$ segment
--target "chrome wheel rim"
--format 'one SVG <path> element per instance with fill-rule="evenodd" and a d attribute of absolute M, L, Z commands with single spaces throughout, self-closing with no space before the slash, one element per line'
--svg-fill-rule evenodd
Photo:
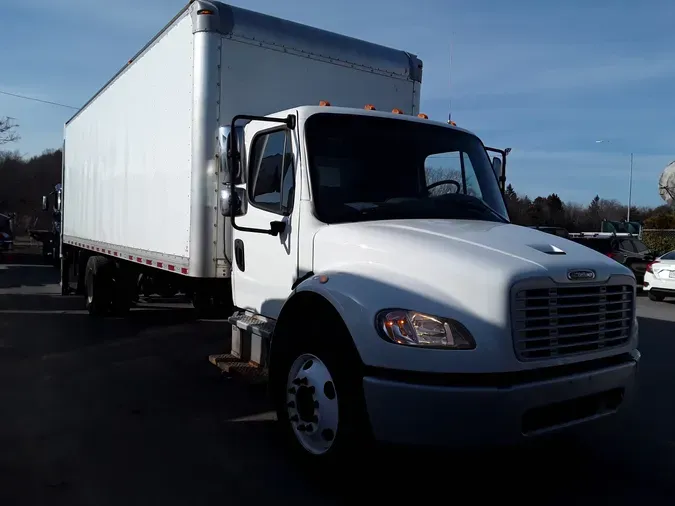
<path fill-rule="evenodd" d="M 321 455 L 330 450 L 336 437 L 339 421 L 338 398 L 333 379 L 327 366 L 316 356 L 311 354 L 303 354 L 294 361 L 290 369 L 287 381 L 286 396 L 286 406 L 288 419 L 297 440 L 306 451 L 315 455 Z"/>

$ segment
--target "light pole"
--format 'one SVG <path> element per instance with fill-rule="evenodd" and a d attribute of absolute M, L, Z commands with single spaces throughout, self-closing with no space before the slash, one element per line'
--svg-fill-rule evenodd
<path fill-rule="evenodd" d="M 630 223 L 630 217 L 632 201 L 632 189 L 633 167 L 633 151 L 630 154 L 630 161 L 629 184 L 628 203 L 627 212 L 627 216 L 626 221 Z M 600 139 L 595 141 L 597 143 L 610 143 L 609 140 Z"/>
<path fill-rule="evenodd" d="M 626 222 L 630 222 L 630 217 L 632 201 L 632 188 L 633 166 L 633 154 L 631 151 L 630 156 L 630 165 L 629 188 L 629 196 L 628 201 L 627 218 Z"/>

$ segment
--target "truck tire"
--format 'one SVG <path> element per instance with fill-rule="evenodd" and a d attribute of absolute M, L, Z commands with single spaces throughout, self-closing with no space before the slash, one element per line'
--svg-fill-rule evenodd
<path fill-rule="evenodd" d="M 306 337 L 285 339 L 286 349 L 275 356 L 279 361 L 274 367 L 278 373 L 271 378 L 271 393 L 283 434 L 293 453 L 303 465 L 312 468 L 316 465 L 331 465 L 362 451 L 371 438 L 362 385 L 363 374 L 360 360 L 345 343 L 350 337 L 340 320 L 340 325 L 333 325 L 317 318 L 307 328 Z"/>
<path fill-rule="evenodd" d="M 216 306 L 214 301 L 210 294 L 204 293 L 206 292 L 196 291 L 192 297 L 192 304 L 198 315 L 200 317 L 206 318 L 214 316 L 216 313 Z"/>
<path fill-rule="evenodd" d="M 136 291 L 135 281 L 133 273 L 118 265 L 116 267 L 113 263 L 111 299 L 111 310 L 113 315 L 118 316 L 124 316 L 130 311 Z"/>
<path fill-rule="evenodd" d="M 112 272 L 114 265 L 110 260 L 102 256 L 90 256 L 87 262 L 85 272 L 85 306 L 91 316 L 104 316 L 110 311 L 112 302 L 113 283 L 112 282 Z"/>
<path fill-rule="evenodd" d="M 214 318 L 229 317 L 233 311 L 233 306 L 231 292 L 214 296 L 207 292 L 194 292 L 192 295 L 192 304 L 196 311 L 199 318 Z"/>

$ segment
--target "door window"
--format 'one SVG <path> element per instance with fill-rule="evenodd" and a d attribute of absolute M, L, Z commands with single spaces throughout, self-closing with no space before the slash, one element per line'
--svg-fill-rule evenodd
<path fill-rule="evenodd" d="M 256 136 L 253 142 L 249 167 L 249 200 L 252 205 L 277 214 L 285 215 L 290 214 L 293 205 L 294 189 L 294 166 L 289 131 L 284 129 L 263 133 Z"/>

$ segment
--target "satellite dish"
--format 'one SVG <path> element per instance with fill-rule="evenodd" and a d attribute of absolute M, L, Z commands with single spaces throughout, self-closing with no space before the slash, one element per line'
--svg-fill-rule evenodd
<path fill-rule="evenodd" d="M 659 179 L 659 193 L 661 197 L 668 205 L 675 206 L 675 161 L 673 161 L 664 169 Z"/>

